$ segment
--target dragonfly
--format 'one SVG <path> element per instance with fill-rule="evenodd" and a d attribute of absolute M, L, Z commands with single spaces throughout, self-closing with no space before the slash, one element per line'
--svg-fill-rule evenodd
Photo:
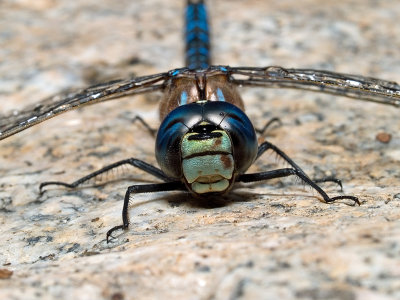
<path fill-rule="evenodd" d="M 239 183 L 256 182 L 282 177 L 295 176 L 316 191 L 327 204 L 337 200 L 346 199 L 360 205 L 357 197 L 350 195 L 329 196 L 318 183 L 330 180 L 342 185 L 337 178 L 312 179 L 287 155 L 278 147 L 267 141 L 258 145 L 257 133 L 262 133 L 266 127 L 260 130 L 255 128 L 245 112 L 244 103 L 238 91 L 238 86 L 252 86 L 270 88 L 290 88 L 325 93 L 388 105 L 400 108 L 400 85 L 395 82 L 383 80 L 376 78 L 311 69 L 293 69 L 277 66 L 259 67 L 232 67 L 211 64 L 209 27 L 205 0 L 187 0 L 185 19 L 186 67 L 146 76 L 119 80 L 99 84 L 73 92 L 62 93 L 45 99 L 35 104 L 0 118 L 0 140 L 4 139 L 49 119 L 71 110 L 89 105 L 133 95 L 158 91 L 164 92 L 160 100 L 159 113 L 161 124 L 158 129 L 155 143 L 157 167 L 136 158 L 129 158 L 106 166 L 71 183 L 56 181 L 48 181 L 40 184 L 40 193 L 44 192 L 48 186 L 63 186 L 69 188 L 75 188 L 111 170 L 128 164 L 159 179 L 163 183 L 145 184 L 135 184 L 128 187 L 125 194 L 122 211 L 122 224 L 113 227 L 107 231 L 106 238 L 107 244 L 116 231 L 128 229 L 130 224 L 129 211 L 129 203 L 133 195 L 150 192 L 187 191 L 196 197 L 203 198 L 227 194 Z M 247 172 L 251 165 L 267 151 L 273 151 L 287 163 L 289 167 L 254 173 Z M 145 125 L 151 132 L 156 132 L 139 117 L 137 119 Z"/>

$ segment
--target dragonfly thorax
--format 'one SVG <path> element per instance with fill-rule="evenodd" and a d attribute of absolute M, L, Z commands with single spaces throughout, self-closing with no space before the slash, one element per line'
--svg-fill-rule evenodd
<path fill-rule="evenodd" d="M 172 76 L 165 91 L 164 96 L 160 104 L 160 119 L 163 120 L 166 116 L 166 115 L 179 106 L 185 105 L 200 101 L 217 101 L 228 102 L 237 106 L 244 111 L 244 107 L 243 102 L 235 86 L 230 81 L 229 74 L 217 67 L 212 67 L 202 70 L 194 70 L 182 69 L 178 71 L 176 75 Z"/>

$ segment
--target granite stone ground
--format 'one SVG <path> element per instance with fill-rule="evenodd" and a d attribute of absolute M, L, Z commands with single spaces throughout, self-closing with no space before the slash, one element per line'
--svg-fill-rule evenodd
<path fill-rule="evenodd" d="M 41 196 L 37 195 L 40 182 L 52 180 L 72 181 L 100 167 L 124 158 L 135 157 L 155 164 L 153 138 L 139 125 L 130 122 L 137 113 L 155 127 L 159 124 L 157 108 L 158 95 L 144 95 L 88 107 L 61 116 L 0 142 L 0 221 L 2 241 L 0 245 L 0 299 L 321 299 L 400 299 L 400 109 L 327 95 L 284 90 L 246 89 L 243 94 L 248 114 L 258 127 L 273 117 L 280 117 L 283 124 L 270 130 L 266 138 L 280 147 L 313 177 L 335 176 L 343 180 L 346 194 L 358 196 L 363 204 L 358 208 L 341 203 L 326 205 L 316 194 L 293 178 L 243 186 L 227 197 L 203 202 L 179 192 L 142 195 L 133 199 L 130 210 L 131 228 L 107 245 L 104 234 L 113 226 L 120 224 L 122 201 L 127 185 L 156 181 L 145 173 L 125 168 L 107 176 L 104 181 L 123 177 L 108 184 L 89 185 L 74 191 L 53 187 Z M 107 1 L 8 0 L 0 2 L 0 85 L 1 113 L 32 103 L 67 88 L 80 87 L 117 78 L 151 74 L 183 66 L 182 17 L 184 1 Z M 257 66 L 276 65 L 325 69 L 400 81 L 400 27 L 398 23 L 400 7 L 396 1 L 251 1 L 210 1 L 214 63 L 238 66 Z M 264 170 L 283 165 L 273 155 L 266 155 L 252 170 Z M 325 188 L 330 195 L 341 194 L 335 185 L 325 184 Z"/>

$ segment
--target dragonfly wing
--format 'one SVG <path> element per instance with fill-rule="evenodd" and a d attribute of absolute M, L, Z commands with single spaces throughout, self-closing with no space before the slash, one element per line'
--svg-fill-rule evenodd
<path fill-rule="evenodd" d="M 166 81 L 169 77 L 168 73 L 161 73 L 152 75 L 124 80 L 118 80 L 93 86 L 82 90 L 65 92 L 45 99 L 40 102 L 29 106 L 19 111 L 15 111 L 8 115 L 4 116 L 0 116 L 0 140 L 15 134 L 46 120 L 73 109 L 86 105 L 93 104 L 130 95 L 154 91 L 163 89 Z"/>
<path fill-rule="evenodd" d="M 228 72 L 230 73 L 232 82 L 238 85 L 242 85 L 259 86 L 275 88 L 293 88 L 326 93 L 380 103 L 400 107 L 400 85 L 395 82 L 369 77 L 309 69 L 287 69 L 275 66 L 270 66 L 263 68 L 253 68 L 247 67 L 229 68 Z"/>

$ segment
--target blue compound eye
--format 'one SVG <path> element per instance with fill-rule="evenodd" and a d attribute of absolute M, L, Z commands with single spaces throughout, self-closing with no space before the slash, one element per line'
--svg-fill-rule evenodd
<path fill-rule="evenodd" d="M 169 176 L 173 178 L 182 178 L 180 146 L 181 142 L 184 135 L 194 126 L 202 120 L 202 106 L 195 103 L 179 106 L 167 115 L 161 124 L 157 134 L 155 149 L 156 157 L 158 163 L 161 169 Z"/>

